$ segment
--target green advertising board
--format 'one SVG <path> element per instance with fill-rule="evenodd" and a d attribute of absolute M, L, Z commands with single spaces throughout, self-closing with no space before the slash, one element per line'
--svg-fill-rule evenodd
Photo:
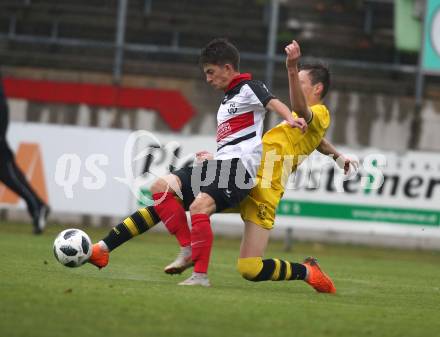
<path fill-rule="evenodd" d="M 414 9 L 414 0 L 395 0 L 394 5 L 394 33 L 396 50 L 408 52 L 418 52 L 421 50 L 422 42 L 422 28 L 421 17 L 416 15 Z"/>
<path fill-rule="evenodd" d="M 427 3 L 424 31 L 424 37 L 423 60 L 422 65 L 424 73 L 433 74 L 440 74 L 440 0 L 428 0 Z"/>

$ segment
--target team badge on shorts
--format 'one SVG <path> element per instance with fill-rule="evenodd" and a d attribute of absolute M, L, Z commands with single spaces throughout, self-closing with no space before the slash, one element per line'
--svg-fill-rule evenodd
<path fill-rule="evenodd" d="M 258 213 L 257 215 L 259 219 L 264 220 L 265 220 L 267 212 L 266 211 L 266 205 L 262 203 L 261 203 L 259 204 L 258 205 Z"/>

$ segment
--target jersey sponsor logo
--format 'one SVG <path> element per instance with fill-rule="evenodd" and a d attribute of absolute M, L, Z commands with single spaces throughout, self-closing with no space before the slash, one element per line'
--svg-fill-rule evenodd
<path fill-rule="evenodd" d="M 27 180 L 38 195 L 47 205 L 49 203 L 48 198 L 43 161 L 39 144 L 35 143 L 21 143 L 16 154 L 15 158 L 17 165 L 22 171 Z M 4 184 L 0 183 L 0 203 L 5 203 L 14 205 L 19 203 L 20 197 L 16 194 L 7 188 Z"/>
<path fill-rule="evenodd" d="M 258 206 L 258 210 L 257 215 L 259 219 L 264 220 L 266 219 L 267 212 L 266 207 L 267 206 L 263 203 L 259 203 Z"/>
<path fill-rule="evenodd" d="M 229 104 L 229 107 L 227 111 L 228 111 L 228 114 L 235 114 L 238 110 L 237 106 L 236 108 L 236 104 L 237 103 L 233 102 Z"/>
<path fill-rule="evenodd" d="M 228 122 L 224 122 L 226 123 L 223 123 L 218 126 L 217 135 L 217 141 L 221 140 L 222 139 L 228 135 L 232 133 L 231 130 L 231 126 Z"/>
<path fill-rule="evenodd" d="M 217 142 L 221 141 L 222 139 L 248 127 L 254 125 L 254 112 L 250 111 L 239 115 L 228 120 L 222 123 L 218 126 L 217 133 Z"/>

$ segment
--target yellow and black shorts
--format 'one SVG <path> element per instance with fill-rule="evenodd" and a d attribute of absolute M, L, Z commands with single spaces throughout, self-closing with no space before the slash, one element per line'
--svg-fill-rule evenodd
<path fill-rule="evenodd" d="M 241 216 L 244 221 L 250 221 L 266 229 L 272 229 L 274 224 L 276 210 L 281 199 L 284 193 L 284 187 L 291 172 L 297 166 L 283 158 L 276 162 L 267 159 L 268 149 L 274 149 L 273 145 L 271 148 L 266 147 L 263 156 L 264 160 L 257 174 L 257 180 L 256 184 L 251 190 L 248 195 L 240 204 L 240 212 Z M 266 162 L 273 168 L 272 171 L 266 178 L 265 167 Z M 274 153 L 281 153 L 279 149 Z"/>
<path fill-rule="evenodd" d="M 243 221 L 250 221 L 264 228 L 269 230 L 273 228 L 275 217 L 275 213 L 279 203 L 284 193 L 284 189 L 262 188 L 259 182 L 250 192 L 248 196 L 240 203 L 240 213 Z"/>

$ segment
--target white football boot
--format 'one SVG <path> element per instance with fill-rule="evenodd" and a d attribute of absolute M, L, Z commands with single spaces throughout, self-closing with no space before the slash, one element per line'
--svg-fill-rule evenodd
<path fill-rule="evenodd" d="M 175 260 L 164 268 L 164 272 L 168 274 L 180 274 L 187 269 L 193 266 L 193 262 L 191 258 L 192 251 L 191 250 L 191 246 L 186 246 L 188 247 L 181 247 L 181 249 Z"/>
<path fill-rule="evenodd" d="M 181 282 L 177 285 L 190 286 L 198 286 L 209 287 L 211 286 L 210 282 L 206 273 L 199 273 L 193 272 L 191 276 L 192 277 L 190 277 L 184 281 Z"/>
<path fill-rule="evenodd" d="M 50 207 L 44 204 L 39 207 L 39 209 L 32 215 L 33 219 L 33 227 L 34 225 L 33 232 L 35 234 L 41 234 L 44 230 L 46 226 L 46 220 L 50 212 Z"/>

